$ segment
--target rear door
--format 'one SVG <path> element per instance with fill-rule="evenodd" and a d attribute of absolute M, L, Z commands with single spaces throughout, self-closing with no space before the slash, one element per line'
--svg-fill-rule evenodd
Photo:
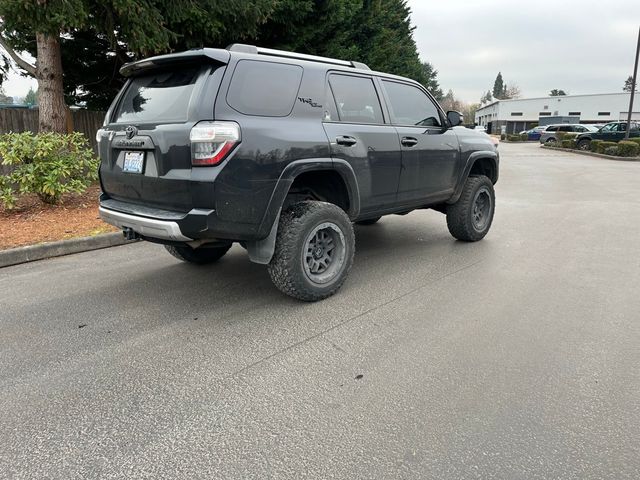
<path fill-rule="evenodd" d="M 391 119 L 399 135 L 402 154 L 402 166 L 398 187 L 398 201 L 404 203 L 412 203 L 450 193 L 454 188 L 458 164 L 460 157 L 458 140 L 454 131 L 447 126 L 440 110 L 433 100 L 421 89 L 412 84 L 394 80 L 383 79 L 381 83 L 385 92 Z"/>
<path fill-rule="evenodd" d="M 192 171 L 189 132 L 198 119 L 213 119 L 213 108 L 215 96 L 224 68 L 220 65 L 189 64 L 165 68 L 145 73 L 130 79 L 116 103 L 110 111 L 107 125 L 99 132 L 99 146 L 101 161 L 100 174 L 103 191 L 114 199 L 185 212 L 197 205 L 202 207 L 213 203 L 213 191 L 204 184 L 207 180 L 197 168 Z"/>
<path fill-rule="evenodd" d="M 329 139 L 332 157 L 347 161 L 355 171 L 361 198 L 361 213 L 381 210 L 396 203 L 396 193 L 401 164 L 400 144 L 396 130 L 391 125 L 386 124 L 378 92 L 372 77 L 364 75 L 356 75 L 333 72 L 329 74 L 325 110 L 324 127 Z"/>

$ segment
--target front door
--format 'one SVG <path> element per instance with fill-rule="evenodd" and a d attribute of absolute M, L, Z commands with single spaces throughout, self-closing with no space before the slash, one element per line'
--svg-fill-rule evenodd
<path fill-rule="evenodd" d="M 335 73 L 330 75 L 323 124 L 330 143 L 332 157 L 347 161 L 355 172 L 360 194 L 361 213 L 373 212 L 396 203 L 396 193 L 401 167 L 401 157 L 398 135 L 394 127 L 385 123 L 381 104 L 372 78 L 367 76 L 349 75 Z"/>
<path fill-rule="evenodd" d="M 409 204 L 448 194 L 453 191 L 456 179 L 455 175 L 460 157 L 458 140 L 454 131 L 446 126 L 440 110 L 428 95 L 415 85 L 387 79 L 381 81 L 386 95 L 392 123 L 395 127 L 400 139 L 402 155 L 402 167 L 398 187 L 398 202 Z"/>

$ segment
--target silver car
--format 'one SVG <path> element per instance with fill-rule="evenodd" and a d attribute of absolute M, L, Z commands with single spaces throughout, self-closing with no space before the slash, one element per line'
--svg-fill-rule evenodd
<path fill-rule="evenodd" d="M 571 133 L 577 133 L 577 134 L 596 131 L 598 129 L 590 125 L 574 124 L 559 124 L 557 125 L 549 125 L 541 135 L 539 141 L 543 144 L 553 145 L 558 141 L 557 132 Z"/>

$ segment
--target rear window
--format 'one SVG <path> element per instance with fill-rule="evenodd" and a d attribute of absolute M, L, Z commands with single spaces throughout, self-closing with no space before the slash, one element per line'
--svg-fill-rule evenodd
<path fill-rule="evenodd" d="M 302 78 L 303 70 L 301 66 L 278 63 L 249 60 L 242 60 L 237 63 L 227 95 L 227 103 L 235 110 L 243 114 L 249 115 L 275 117 L 283 117 L 289 115 L 292 111 Z"/>
<path fill-rule="evenodd" d="M 189 103 L 199 70 L 198 66 L 177 71 L 161 73 L 155 73 L 133 78 L 115 113 L 113 121 L 117 123 L 140 123 L 149 122 L 156 123 L 186 121 Z"/>

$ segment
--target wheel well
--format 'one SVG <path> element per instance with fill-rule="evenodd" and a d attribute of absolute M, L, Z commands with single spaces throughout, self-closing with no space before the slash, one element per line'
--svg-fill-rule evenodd
<path fill-rule="evenodd" d="M 288 192 L 283 209 L 296 202 L 307 200 L 316 200 L 323 201 L 337 205 L 346 212 L 350 211 L 351 203 L 348 190 L 344 180 L 338 172 L 332 170 L 309 171 L 301 174 L 296 177 Z"/>
<path fill-rule="evenodd" d="M 495 162 L 489 158 L 481 158 L 476 160 L 471 169 L 469 175 L 471 176 L 478 175 L 482 175 L 487 176 L 494 184 L 497 180 L 497 174 Z"/>

